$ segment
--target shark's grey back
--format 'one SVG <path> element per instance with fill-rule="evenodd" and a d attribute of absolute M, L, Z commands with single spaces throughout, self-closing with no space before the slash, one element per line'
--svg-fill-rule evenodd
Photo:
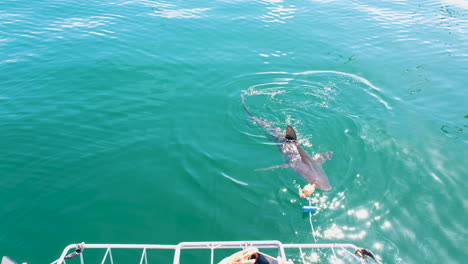
<path fill-rule="evenodd" d="M 252 114 L 252 113 L 245 103 L 245 98 L 243 94 L 241 94 L 241 100 L 244 107 L 246 111 L 250 116 L 252 122 L 261 126 L 272 136 L 278 141 L 284 141 L 285 139 L 284 131 L 280 128 L 279 127 L 275 127 L 272 123 L 264 119 L 259 118 Z"/>
<path fill-rule="evenodd" d="M 326 160 L 330 159 L 333 153 L 329 152 L 322 154 L 318 154 L 312 158 L 298 145 L 295 129 L 288 125 L 285 131 L 278 127 L 273 126 L 273 124 L 267 120 L 261 119 L 253 115 L 245 103 L 244 96 L 241 95 L 243 106 L 250 115 L 252 122 L 261 126 L 280 143 L 280 149 L 286 160 L 287 164 L 270 167 L 262 170 L 266 170 L 278 168 L 291 168 L 308 182 L 323 190 L 331 190 L 331 186 L 326 175 L 321 166 Z"/>

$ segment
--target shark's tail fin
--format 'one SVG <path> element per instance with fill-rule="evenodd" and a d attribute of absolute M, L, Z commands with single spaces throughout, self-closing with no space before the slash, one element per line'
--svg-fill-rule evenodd
<path fill-rule="evenodd" d="M 253 115 L 250 111 L 245 102 L 245 97 L 243 93 L 241 93 L 240 98 L 241 96 L 241 101 L 246 111 L 249 115 L 253 116 Z"/>

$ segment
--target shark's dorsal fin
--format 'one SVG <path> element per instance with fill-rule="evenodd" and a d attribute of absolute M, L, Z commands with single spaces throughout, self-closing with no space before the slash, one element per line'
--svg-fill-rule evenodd
<path fill-rule="evenodd" d="M 290 165 L 288 164 L 281 164 L 283 165 L 279 165 L 266 168 L 260 169 L 256 169 L 256 171 L 267 170 L 275 169 L 280 168 L 290 168 Z"/>
<path fill-rule="evenodd" d="M 330 160 L 333 155 L 333 152 L 331 151 L 329 151 L 321 154 L 317 154 L 312 157 L 312 160 L 320 164 L 323 164 L 326 160 Z"/>
<path fill-rule="evenodd" d="M 294 129 L 289 125 L 288 125 L 286 130 L 285 137 L 288 140 L 296 141 L 297 139 L 297 137 Z"/>

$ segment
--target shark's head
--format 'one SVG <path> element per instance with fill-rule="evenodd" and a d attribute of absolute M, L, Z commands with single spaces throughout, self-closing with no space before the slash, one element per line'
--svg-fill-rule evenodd
<path fill-rule="evenodd" d="M 324 171 L 319 164 L 316 164 L 308 162 L 298 161 L 291 167 L 309 183 L 315 185 L 315 187 L 322 190 L 327 191 L 331 190 L 332 188 L 326 175 Z"/>
<path fill-rule="evenodd" d="M 332 188 L 329 182 L 327 177 L 325 176 L 326 177 L 321 177 L 317 179 L 316 186 L 317 188 L 322 190 L 327 191 L 331 190 Z"/>
<path fill-rule="evenodd" d="M 285 138 L 287 142 L 293 143 L 294 149 L 298 152 L 290 151 L 284 151 L 290 149 L 283 147 L 283 153 L 285 152 L 287 158 L 289 163 L 294 170 L 311 184 L 314 184 L 318 188 L 325 191 L 331 190 L 332 188 L 326 175 L 322 167 L 322 165 L 326 160 L 330 159 L 334 152 L 328 152 L 311 157 L 297 144 L 297 138 L 296 134 L 294 130 L 291 126 L 287 126 Z M 289 146 L 292 144 L 287 144 L 284 146 Z"/>
<path fill-rule="evenodd" d="M 315 185 L 315 187 L 319 189 L 324 191 L 328 191 L 332 189 L 332 188 L 329 182 L 328 178 L 323 171 L 324 170 L 312 170 L 309 168 L 310 169 L 305 172 L 306 171 L 298 171 L 298 173 L 302 176 L 311 184 Z"/>

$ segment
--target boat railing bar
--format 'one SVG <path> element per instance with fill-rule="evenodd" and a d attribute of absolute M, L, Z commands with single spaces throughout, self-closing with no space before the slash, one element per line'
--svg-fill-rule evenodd
<path fill-rule="evenodd" d="M 158 250 L 174 250 L 173 264 L 179 264 L 181 251 L 185 249 L 211 249 L 211 264 L 213 264 L 214 258 L 214 249 L 241 249 L 251 247 L 256 247 L 260 249 L 273 248 L 277 248 L 279 257 L 286 259 L 285 249 L 297 248 L 298 249 L 332 249 L 336 248 L 341 249 L 351 249 L 354 251 L 359 248 L 353 244 L 347 243 L 335 243 L 313 244 L 284 244 L 279 241 L 273 240 L 269 241 L 227 241 L 205 242 L 183 242 L 176 245 L 141 244 L 87 244 L 83 243 L 79 244 L 71 244 L 66 247 L 65 248 L 59 258 L 50 264 L 66 264 L 65 259 L 67 258 L 67 254 L 70 250 L 99 249 L 106 249 L 103 259 L 101 264 L 104 264 L 107 257 L 109 257 L 111 264 L 113 264 L 113 259 L 111 249 L 143 249 L 139 264 L 148 264 L 147 254 L 147 250 L 153 249 Z M 80 263 L 84 264 L 83 254 L 80 254 Z"/>

